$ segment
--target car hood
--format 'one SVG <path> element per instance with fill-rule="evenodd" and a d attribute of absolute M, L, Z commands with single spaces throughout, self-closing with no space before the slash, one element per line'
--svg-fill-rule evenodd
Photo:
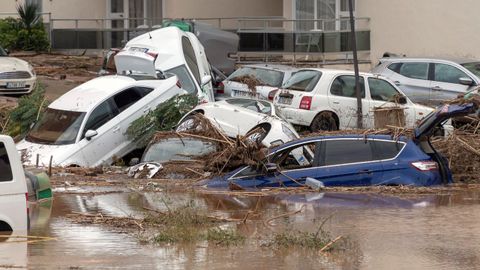
<path fill-rule="evenodd" d="M 122 74 L 127 73 L 131 71 L 138 72 L 152 76 L 156 78 L 155 63 L 155 57 L 143 52 L 139 51 L 120 51 L 115 57 L 115 63 L 118 74 Z"/>
<path fill-rule="evenodd" d="M 440 106 L 424 118 L 414 130 L 414 134 L 416 139 L 420 139 L 423 137 L 428 137 L 432 135 L 435 127 L 439 124 L 453 117 L 465 116 L 476 112 L 479 106 L 474 103 L 466 103 L 462 104 L 447 104 Z"/>
<path fill-rule="evenodd" d="M 13 57 L 0 57 L 0 74 L 1 72 L 18 71 L 29 71 L 28 63 L 26 61 Z"/>
<path fill-rule="evenodd" d="M 39 144 L 30 142 L 23 140 L 16 144 L 17 151 L 18 150 L 22 156 L 22 160 L 25 165 L 36 165 L 38 154 L 38 165 L 44 167 L 48 167 L 50 163 L 50 157 L 52 157 L 52 166 L 67 166 L 75 164 L 76 165 L 82 165 L 80 160 L 70 160 L 70 157 L 76 153 L 75 144 L 63 145 L 51 145 Z"/>

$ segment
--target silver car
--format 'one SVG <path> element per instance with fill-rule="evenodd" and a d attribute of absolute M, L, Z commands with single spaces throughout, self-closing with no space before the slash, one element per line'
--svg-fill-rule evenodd
<path fill-rule="evenodd" d="M 448 99 L 456 98 L 460 93 L 464 93 L 470 90 L 475 86 L 480 85 L 480 61 L 469 59 L 408 58 L 393 58 L 388 57 L 380 59 L 379 64 L 371 72 L 375 74 L 379 74 L 388 78 L 401 88 L 406 95 L 414 102 L 430 105 L 437 105 Z"/>

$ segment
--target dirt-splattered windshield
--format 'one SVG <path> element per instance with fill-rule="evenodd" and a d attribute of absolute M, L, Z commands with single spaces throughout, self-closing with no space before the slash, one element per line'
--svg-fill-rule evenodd
<path fill-rule="evenodd" d="M 152 144 L 147 148 L 143 157 L 142 158 L 142 162 L 153 161 L 160 162 L 164 162 L 178 160 L 191 160 L 197 157 L 205 155 L 216 151 L 216 146 L 214 143 L 198 139 L 190 138 L 166 138 Z"/>
<path fill-rule="evenodd" d="M 241 82 L 243 78 L 249 77 L 258 80 L 258 85 L 262 85 L 276 87 L 280 87 L 282 83 L 284 74 L 280 71 L 268 69 L 249 67 L 244 67 L 238 69 L 227 78 L 227 80 Z"/>
<path fill-rule="evenodd" d="M 34 126 L 25 139 L 29 142 L 56 145 L 75 144 L 77 136 L 86 113 L 84 112 L 79 112 L 59 110 L 48 108 L 38 122 Z"/>

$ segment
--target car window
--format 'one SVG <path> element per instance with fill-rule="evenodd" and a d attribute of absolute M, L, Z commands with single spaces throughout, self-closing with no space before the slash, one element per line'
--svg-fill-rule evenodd
<path fill-rule="evenodd" d="M 217 148 L 215 143 L 210 141 L 204 141 L 199 139 L 189 138 L 167 138 L 154 143 L 148 146 L 142 158 L 142 162 L 150 161 L 163 162 L 175 160 L 191 160 L 197 157 L 205 155 L 214 152 Z"/>
<path fill-rule="evenodd" d="M 241 67 L 231 74 L 226 80 L 241 82 L 244 76 L 248 76 L 253 77 L 259 81 L 259 85 L 263 85 L 275 87 L 280 87 L 282 84 L 284 74 L 280 71 L 276 70 L 260 68 L 252 67 Z"/>
<path fill-rule="evenodd" d="M 400 69 L 403 64 L 404 63 L 394 63 L 390 64 L 387 68 L 397 73 L 400 73 Z"/>
<path fill-rule="evenodd" d="M 84 133 L 89 130 L 95 130 L 99 128 L 117 115 L 117 113 L 112 106 L 110 100 L 106 100 L 93 110 L 89 117 L 84 129 Z"/>
<path fill-rule="evenodd" d="M 120 113 L 129 107 L 142 98 L 142 97 L 139 92 L 137 92 L 135 88 L 131 88 L 122 91 L 114 96 L 113 99 Z"/>
<path fill-rule="evenodd" d="M 382 79 L 372 78 L 368 78 L 369 87 L 370 91 L 371 98 L 374 100 L 385 101 L 389 101 L 393 102 L 400 94 L 395 87 L 388 82 Z"/>
<path fill-rule="evenodd" d="M 271 115 L 272 108 L 270 103 L 264 101 L 249 99 L 226 99 L 225 101 L 230 104 L 241 107 L 251 110 L 255 112 L 262 113 L 269 115 Z"/>
<path fill-rule="evenodd" d="M 330 93 L 337 96 L 342 96 L 347 97 L 356 98 L 356 96 L 355 77 L 350 75 L 345 75 L 341 76 L 338 76 L 333 82 L 330 89 Z M 362 98 L 365 98 L 365 93 L 364 78 L 360 76 L 360 82 L 361 94 Z"/>
<path fill-rule="evenodd" d="M 300 91 L 310 92 L 314 89 L 322 74 L 321 72 L 312 70 L 306 70 L 302 71 L 299 71 L 292 75 L 285 83 L 282 87 L 284 89 Z"/>
<path fill-rule="evenodd" d="M 427 80 L 428 78 L 428 68 L 429 64 L 427 63 L 422 62 L 420 63 L 403 63 L 399 69 L 398 73 L 399 73 L 404 76 L 409 78 Z"/>
<path fill-rule="evenodd" d="M 8 156 L 5 145 L 1 142 L 0 143 L 0 182 L 12 181 L 13 177 L 9 159 Z"/>
<path fill-rule="evenodd" d="M 316 147 L 316 143 L 311 143 L 288 149 L 277 154 L 272 158 L 272 162 L 276 163 L 281 170 L 288 170 L 295 169 L 312 167 L 314 160 L 314 152 Z"/>
<path fill-rule="evenodd" d="M 461 64 L 462 66 L 471 72 L 475 75 L 480 78 L 480 62 L 471 62 L 469 63 L 465 63 Z"/>
<path fill-rule="evenodd" d="M 323 159 L 322 165 L 336 165 L 370 161 L 374 159 L 371 147 L 370 140 L 359 139 L 357 140 L 329 140 L 325 141 L 324 146 L 322 157 Z"/>
<path fill-rule="evenodd" d="M 457 68 L 453 66 L 445 64 L 435 64 L 434 79 L 434 81 L 444 82 L 451 83 L 459 84 L 459 79 L 462 78 L 466 77 L 467 78 L 471 78 L 463 72 Z"/>
<path fill-rule="evenodd" d="M 191 71 L 192 71 L 193 75 L 198 83 L 200 84 L 201 80 L 198 65 L 196 58 L 195 52 L 192 46 L 190 41 L 187 37 L 183 36 L 182 39 L 182 47 L 186 62 Z"/>
<path fill-rule="evenodd" d="M 371 141 L 371 142 L 374 146 L 374 157 L 376 160 L 387 159 L 391 159 L 397 156 L 400 151 L 402 150 L 405 145 L 405 143 L 396 141 Z"/>
<path fill-rule="evenodd" d="M 181 86 L 181 88 L 185 90 L 190 94 L 195 94 L 197 93 L 197 89 L 193 80 L 191 76 L 188 71 L 184 65 L 179 66 L 166 71 L 166 73 L 171 73 L 175 74 L 180 82 Z"/>

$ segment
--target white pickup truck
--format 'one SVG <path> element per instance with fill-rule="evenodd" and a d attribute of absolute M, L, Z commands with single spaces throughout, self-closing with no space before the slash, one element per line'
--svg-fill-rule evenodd
<path fill-rule="evenodd" d="M 19 154 L 11 137 L 3 135 L 0 135 L 0 231 L 5 231 L 26 232 L 28 228 L 28 210 L 27 199 L 28 195 L 25 175 Z"/>

